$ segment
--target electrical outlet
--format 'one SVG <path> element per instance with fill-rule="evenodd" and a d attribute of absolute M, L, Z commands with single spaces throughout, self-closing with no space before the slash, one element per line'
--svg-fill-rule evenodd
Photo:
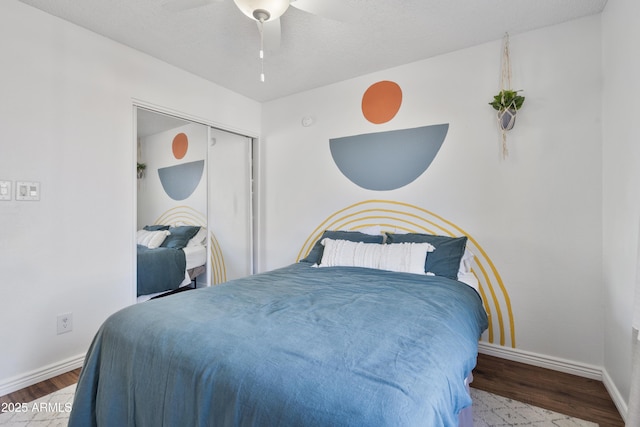
<path fill-rule="evenodd" d="M 66 333 L 72 331 L 73 327 L 73 318 L 72 313 L 66 313 L 58 315 L 57 320 L 57 334 L 61 334 Z"/>

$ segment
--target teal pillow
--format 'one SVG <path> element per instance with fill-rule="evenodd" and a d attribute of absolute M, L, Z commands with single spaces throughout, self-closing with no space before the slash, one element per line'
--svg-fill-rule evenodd
<path fill-rule="evenodd" d="M 170 226 L 168 225 L 145 225 L 143 228 L 144 230 L 149 231 L 158 231 L 169 230 Z"/>
<path fill-rule="evenodd" d="M 320 242 L 325 238 L 328 238 L 336 240 L 346 240 L 354 242 L 373 243 L 382 244 L 384 237 L 381 235 L 372 235 L 354 231 L 346 231 L 326 230 L 321 237 L 315 244 L 307 257 L 301 260 L 300 262 L 308 262 L 314 264 L 319 264 L 322 258 L 324 247 Z"/>
<path fill-rule="evenodd" d="M 162 247 L 172 248 L 177 249 L 181 249 L 185 247 L 191 238 L 195 236 L 199 230 L 201 226 L 179 226 L 169 228 L 170 234 L 164 241 L 161 246 Z"/>
<path fill-rule="evenodd" d="M 459 237 L 453 237 L 415 233 L 403 234 L 397 234 L 387 233 L 387 243 L 401 243 L 406 242 L 429 243 L 435 247 L 434 251 L 427 254 L 425 265 L 425 272 L 457 280 L 460 263 L 465 251 L 467 240 L 467 236 Z"/>

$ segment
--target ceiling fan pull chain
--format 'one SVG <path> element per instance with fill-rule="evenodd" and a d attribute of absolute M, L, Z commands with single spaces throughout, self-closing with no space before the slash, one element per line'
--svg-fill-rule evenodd
<path fill-rule="evenodd" d="M 265 82 L 264 65 L 264 19 L 260 19 L 260 43 L 261 41 L 259 55 L 261 63 L 261 71 L 260 78 L 261 82 Z"/>

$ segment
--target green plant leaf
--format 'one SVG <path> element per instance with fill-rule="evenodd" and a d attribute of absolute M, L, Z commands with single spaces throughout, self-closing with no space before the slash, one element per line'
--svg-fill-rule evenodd
<path fill-rule="evenodd" d="M 498 94 L 494 96 L 494 100 L 488 104 L 494 108 L 499 111 L 505 110 L 509 108 L 515 108 L 516 110 L 521 108 L 523 104 L 525 97 L 518 95 L 518 90 L 512 90 L 504 89 L 506 90 L 501 90 Z"/>

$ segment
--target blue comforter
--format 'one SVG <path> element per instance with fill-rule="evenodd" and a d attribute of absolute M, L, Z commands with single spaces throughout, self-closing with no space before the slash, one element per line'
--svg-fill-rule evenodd
<path fill-rule="evenodd" d="M 314 268 L 301 262 L 278 270 L 128 307 L 111 316 L 99 330 L 89 350 L 81 374 L 70 419 L 69 427 L 117 426 L 458 426 L 457 412 L 472 403 L 462 382 L 475 365 L 478 339 L 488 324 L 478 293 L 466 285 L 450 279 L 349 267 Z"/>
<path fill-rule="evenodd" d="M 178 288 L 185 278 L 186 258 L 184 251 L 181 249 L 162 247 L 151 249 L 141 245 L 137 245 L 137 296 L 144 295 L 172 290 Z"/>

